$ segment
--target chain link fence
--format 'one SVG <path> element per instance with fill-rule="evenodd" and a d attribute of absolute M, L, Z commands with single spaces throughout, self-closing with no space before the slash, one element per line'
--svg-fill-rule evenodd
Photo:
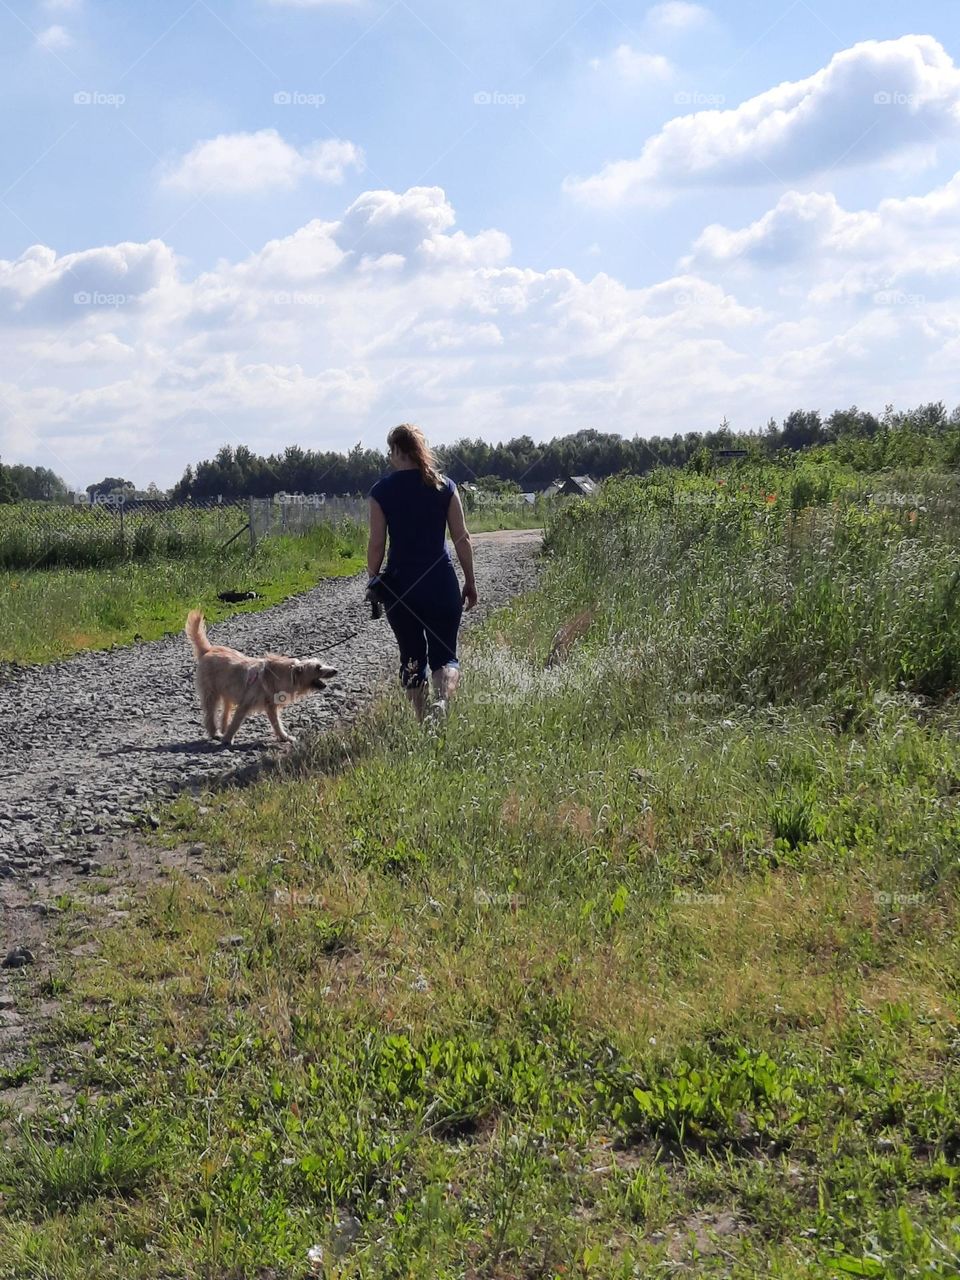
<path fill-rule="evenodd" d="M 233 545 L 254 549 L 263 538 L 300 535 L 321 524 L 337 524 L 346 520 L 366 526 L 368 515 L 367 497 L 280 493 L 271 497 L 191 500 L 139 499 L 118 493 L 105 495 L 92 502 L 29 501 L 0 506 L 0 570 L 100 567 L 126 561 L 145 561 L 153 558 L 182 559 L 216 552 Z M 553 504 L 539 497 L 532 505 L 520 494 L 481 495 L 464 489 L 464 504 L 471 527 L 529 526 L 544 523 Z"/>
<path fill-rule="evenodd" d="M 132 499 L 116 493 L 92 503 L 25 502 L 0 506 L 0 569 L 25 570 L 36 568 L 85 568 L 154 558 L 179 559 L 214 553 L 237 543 L 253 549 L 261 537 L 299 534 L 322 522 L 366 519 L 366 501 L 358 498 L 325 498 L 283 494 L 264 499 L 247 498 L 177 502 L 164 499 Z"/>
<path fill-rule="evenodd" d="M 321 523 L 334 523 L 347 519 L 365 524 L 368 517 L 368 500 L 360 497 L 329 497 L 322 495 L 279 494 L 271 498 L 251 498 L 247 500 L 249 528 L 253 544 L 262 537 L 298 535 Z"/>

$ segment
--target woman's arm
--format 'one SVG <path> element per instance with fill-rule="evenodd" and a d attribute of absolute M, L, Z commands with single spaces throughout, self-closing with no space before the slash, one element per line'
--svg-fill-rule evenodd
<path fill-rule="evenodd" d="M 369 533 L 367 553 L 367 570 L 369 579 L 375 577 L 379 574 L 385 554 L 387 531 L 385 515 L 377 499 L 369 498 Z"/>
<path fill-rule="evenodd" d="M 458 491 L 455 487 L 448 507 L 447 520 L 450 533 L 465 579 L 462 595 L 463 601 L 467 609 L 471 609 L 477 604 L 478 596 L 475 582 L 472 543 L 466 524 L 461 499 Z"/>

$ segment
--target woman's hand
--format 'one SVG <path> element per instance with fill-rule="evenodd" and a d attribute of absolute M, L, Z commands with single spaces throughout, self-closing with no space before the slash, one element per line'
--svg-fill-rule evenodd
<path fill-rule="evenodd" d="M 464 584 L 462 592 L 462 601 L 465 607 L 468 611 L 475 607 L 478 601 L 478 593 L 474 582 L 468 582 Z"/>

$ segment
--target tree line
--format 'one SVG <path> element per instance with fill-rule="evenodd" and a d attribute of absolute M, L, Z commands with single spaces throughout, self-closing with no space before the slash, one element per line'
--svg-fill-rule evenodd
<path fill-rule="evenodd" d="M 737 432 L 725 419 L 716 430 L 633 439 L 589 428 L 539 444 L 526 435 L 496 444 L 466 437 L 435 449 L 441 470 L 458 483 L 493 478 L 523 490 L 539 490 L 560 477 L 586 474 L 598 479 L 623 472 L 643 474 L 659 467 L 710 466 L 718 450 L 739 449 L 762 459 L 823 450 L 856 469 L 873 470 L 891 466 L 960 467 L 960 406 L 948 413 L 944 402 L 931 402 L 903 412 L 888 405 L 880 416 L 853 406 L 824 416 L 817 410 L 794 410 L 779 423 L 772 417 L 763 429 Z M 281 452 L 261 457 L 246 446 L 223 446 L 213 458 L 187 467 L 168 495 L 174 500 L 271 496 L 281 490 L 292 493 L 364 494 L 389 467 L 386 453 L 357 444 L 347 452 L 319 451 L 292 444 Z M 31 498 L 54 499 L 67 495 L 67 485 L 49 469 L 0 465 L 0 502 Z M 86 487 L 91 496 L 118 488 L 135 491 L 133 484 L 116 476 Z M 153 484 L 149 496 L 161 496 Z"/>
<path fill-rule="evenodd" d="M 853 407 L 822 417 L 818 410 L 794 410 L 779 423 L 773 418 L 759 431 L 735 431 L 726 420 L 715 430 L 633 439 L 589 428 L 539 444 L 526 435 L 496 444 L 466 437 L 435 449 L 441 470 L 458 483 L 492 477 L 526 490 L 539 490 L 560 477 L 586 474 L 598 479 L 623 472 L 642 474 L 661 466 L 679 467 L 711 461 L 719 450 L 742 449 L 755 456 L 768 458 L 825 447 L 849 464 L 866 470 L 891 465 L 960 465 L 960 406 L 949 413 L 942 401 L 901 412 L 888 405 L 881 416 Z M 358 444 L 347 453 L 309 450 L 296 445 L 262 458 L 244 446 L 222 448 L 214 458 L 188 467 L 170 495 L 179 499 L 270 495 L 278 491 L 362 495 L 390 467 L 385 453 Z"/>

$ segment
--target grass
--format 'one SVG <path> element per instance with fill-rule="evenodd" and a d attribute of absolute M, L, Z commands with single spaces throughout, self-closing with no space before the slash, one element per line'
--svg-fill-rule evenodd
<path fill-rule="evenodd" d="M 423 735 L 391 696 L 342 738 L 321 737 L 283 774 L 239 792 L 179 801 L 166 812 L 163 839 L 204 843 L 203 875 L 169 877 L 103 938 L 103 954 L 62 974 L 64 1012 L 40 1050 L 81 1093 L 77 1106 L 52 1106 L 12 1130 L 0 1161 L 0 1277 L 301 1280 L 314 1245 L 325 1277 L 638 1277 L 955 1276 L 960 1268 L 960 1028 L 957 1009 L 960 746 L 950 582 L 958 541 L 949 521 L 916 521 L 840 497 L 848 479 L 838 471 L 794 508 L 795 473 L 761 473 L 718 500 L 712 476 L 609 486 L 600 501 L 575 505 L 551 528 L 542 590 L 496 616 L 474 641 L 459 698 L 443 733 Z M 589 608 L 593 623 L 560 663 L 544 665 L 556 628 Z"/>
<path fill-rule="evenodd" d="M 216 531 L 215 513 L 201 512 L 196 544 L 184 542 L 172 551 L 158 544 L 154 555 L 145 544 L 141 556 L 78 567 L 50 567 L 21 570 L 0 569 L 0 662 L 49 662 L 87 650 L 152 640 L 181 629 L 187 609 L 200 606 L 213 622 L 238 611 L 257 611 L 314 587 L 320 577 L 355 574 L 365 566 L 366 527 L 348 520 L 318 525 L 301 535 L 264 538 L 251 556 L 245 535 L 225 550 L 209 539 Z M 468 520 L 474 533 L 513 528 L 539 528 L 544 518 L 541 510 L 505 508 L 480 510 Z M 9 527 L 0 522 L 0 564 L 36 549 L 34 534 L 27 529 L 23 548 L 14 545 L 13 508 L 1 508 Z M 98 554 L 98 540 L 80 528 L 74 549 L 81 566 Z M 225 605 L 216 598 L 220 591 L 255 590 L 260 599 L 238 605 Z"/>
<path fill-rule="evenodd" d="M 181 506 L 158 510 L 133 506 L 122 515 L 106 506 L 80 507 L 40 501 L 25 501 L 0 507 L 0 569 L 27 570 L 34 568 L 100 568 L 134 561 L 194 559 L 213 554 L 245 525 L 247 514 L 241 503 L 204 507 Z"/>
<path fill-rule="evenodd" d="M 356 523 L 346 521 L 318 526 L 301 536 L 261 539 L 253 555 L 241 540 L 225 551 L 173 559 L 162 558 L 87 569 L 44 569 L 25 572 L 0 572 L 0 661 L 47 662 L 81 651 L 153 639 L 181 629 L 187 609 L 200 606 L 212 621 L 236 612 L 262 609 L 315 586 L 321 577 L 356 573 L 365 563 L 366 530 Z M 260 598 L 240 605 L 225 605 L 216 598 L 220 591 L 256 591 Z"/>
<path fill-rule="evenodd" d="M 540 529 L 550 520 L 557 503 L 540 501 L 534 505 L 505 505 L 501 506 L 494 504 L 478 507 L 466 514 L 467 525 L 472 533 L 477 533 L 513 529 Z"/>

